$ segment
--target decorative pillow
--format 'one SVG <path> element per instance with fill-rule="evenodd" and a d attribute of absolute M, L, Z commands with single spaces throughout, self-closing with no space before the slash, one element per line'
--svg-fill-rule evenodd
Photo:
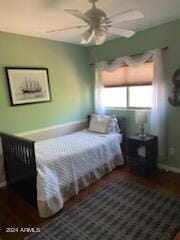
<path fill-rule="evenodd" d="M 113 132 L 120 132 L 120 131 L 117 118 L 114 116 L 104 116 L 93 114 L 91 116 L 89 127 L 89 131 L 101 133 L 105 134 Z"/>
<path fill-rule="evenodd" d="M 116 116 L 113 116 L 111 117 L 113 120 L 112 132 L 115 132 L 120 133 L 121 132 L 118 122 L 118 120 Z"/>
<path fill-rule="evenodd" d="M 104 116 L 93 114 L 92 113 L 90 121 L 89 128 L 88 130 L 94 132 L 96 132 L 106 134 L 110 132 L 111 130 L 112 132 L 112 124 L 113 126 L 112 122 L 113 122 L 112 118 L 108 116 Z"/>

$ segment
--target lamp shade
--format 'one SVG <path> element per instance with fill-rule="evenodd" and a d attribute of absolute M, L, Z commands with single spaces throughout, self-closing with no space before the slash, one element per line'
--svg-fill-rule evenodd
<path fill-rule="evenodd" d="M 104 43 L 107 37 L 107 35 L 106 31 L 105 31 L 101 29 L 96 29 L 95 32 L 95 43 L 96 45 L 100 45 Z"/>
<path fill-rule="evenodd" d="M 82 34 L 81 35 L 81 44 L 86 44 L 90 43 L 94 35 L 94 31 L 91 29 L 89 29 Z"/>
<path fill-rule="evenodd" d="M 139 124 L 145 124 L 147 121 L 147 111 L 141 110 L 137 110 L 136 113 L 136 123 Z"/>

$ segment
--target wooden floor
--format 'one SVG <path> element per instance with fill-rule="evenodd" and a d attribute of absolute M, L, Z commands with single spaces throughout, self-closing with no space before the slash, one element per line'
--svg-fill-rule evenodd
<path fill-rule="evenodd" d="M 41 219 L 38 215 L 38 211 L 22 199 L 15 193 L 8 189 L 5 188 L 0 190 L 0 226 L 2 229 L 8 227 L 20 228 L 23 227 L 33 228 L 40 227 L 48 222 L 53 218 L 47 219 Z M 122 167 L 115 170 L 111 173 L 107 175 L 100 180 L 96 183 L 90 186 L 85 190 L 80 192 L 78 196 L 74 197 L 65 203 L 63 211 L 69 208 L 74 205 L 78 202 L 92 193 L 96 191 L 101 187 L 112 180 L 117 177 L 121 177 L 141 183 L 149 187 L 155 188 L 164 192 L 171 193 L 172 195 L 180 197 L 180 174 L 177 174 L 169 172 L 162 172 L 158 175 L 153 177 L 146 178 L 142 178 L 129 173 L 128 169 L 126 167 Z M 0 240 L 18 240 L 23 238 L 28 233 L 3 233 L 1 230 Z M 180 240 L 180 232 L 176 236 L 175 240 Z M 62 211 L 56 215 L 63 213 Z"/>

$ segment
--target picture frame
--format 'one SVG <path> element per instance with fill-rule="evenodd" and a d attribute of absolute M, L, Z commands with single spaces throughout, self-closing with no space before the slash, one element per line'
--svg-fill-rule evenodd
<path fill-rule="evenodd" d="M 15 106 L 29 104 L 37 103 L 50 102 L 51 100 L 51 95 L 49 78 L 48 69 L 46 68 L 40 68 L 20 67 L 5 67 L 6 74 L 8 82 L 8 86 L 11 104 L 11 106 Z"/>

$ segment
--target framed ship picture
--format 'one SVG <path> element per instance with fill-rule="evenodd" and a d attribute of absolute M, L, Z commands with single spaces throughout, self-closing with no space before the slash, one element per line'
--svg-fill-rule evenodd
<path fill-rule="evenodd" d="M 10 67 L 6 67 L 6 75 L 7 75 L 9 91 L 11 103 L 12 106 L 27 104 L 38 103 L 43 102 L 47 102 L 51 101 L 51 97 L 49 80 L 48 69 L 46 68 L 30 68 Z"/>

